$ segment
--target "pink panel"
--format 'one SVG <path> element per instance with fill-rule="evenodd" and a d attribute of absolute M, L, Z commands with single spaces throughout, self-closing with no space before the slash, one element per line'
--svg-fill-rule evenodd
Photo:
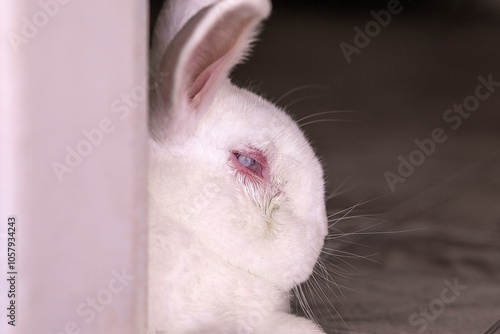
<path fill-rule="evenodd" d="M 42 334 L 111 333 L 130 334 L 145 333 L 146 239 L 147 85 L 147 12 L 146 1 L 124 0 L 88 1 L 54 0 L 28 1 L 2 1 L 0 11 L 1 59 L 0 180 L 0 277 L 1 333 L 38 333 Z M 15 264 L 10 270 L 7 266 L 8 217 L 15 217 Z M 7 308 L 12 299 L 15 303 L 15 327 L 8 324 Z M 15 297 L 9 298 L 6 292 L 12 287 L 6 279 L 14 275 Z"/>

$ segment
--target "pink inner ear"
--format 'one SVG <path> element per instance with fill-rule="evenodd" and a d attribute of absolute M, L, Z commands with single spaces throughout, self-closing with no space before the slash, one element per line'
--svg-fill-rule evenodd
<path fill-rule="evenodd" d="M 194 107 L 198 106 L 202 100 L 203 96 L 207 91 L 211 84 L 220 73 L 220 68 L 226 57 L 227 56 L 223 56 L 213 63 L 207 67 L 195 78 L 193 82 L 188 89 L 188 98 Z"/>
<path fill-rule="evenodd" d="M 229 69 L 226 65 L 235 66 L 231 62 L 235 63 L 241 58 L 244 47 L 248 43 L 249 31 L 252 22 L 255 22 L 256 16 L 255 12 L 244 6 L 241 9 L 236 7 L 220 16 L 209 29 L 208 31 L 193 31 L 192 34 L 200 38 L 189 56 L 188 61 L 184 70 L 186 82 L 183 83 L 182 91 L 186 94 L 185 97 L 193 107 L 203 107 L 208 105 L 218 87 L 223 76 L 226 76 Z"/>

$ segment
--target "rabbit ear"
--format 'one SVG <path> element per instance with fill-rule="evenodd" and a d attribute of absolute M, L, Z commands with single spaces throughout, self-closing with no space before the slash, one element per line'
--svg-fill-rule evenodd
<path fill-rule="evenodd" d="M 156 86 L 153 98 L 150 119 L 150 127 L 154 138 L 160 140 L 186 132 L 192 131 L 211 103 L 217 90 L 227 77 L 232 67 L 243 59 L 256 32 L 256 28 L 261 21 L 269 15 L 271 9 L 268 0 L 226 0 L 204 8 L 191 18 L 170 43 L 161 61 L 159 71 L 167 76 Z"/>

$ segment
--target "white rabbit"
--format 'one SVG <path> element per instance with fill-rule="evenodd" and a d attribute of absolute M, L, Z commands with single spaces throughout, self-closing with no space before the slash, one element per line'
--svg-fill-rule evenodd
<path fill-rule="evenodd" d="M 154 34 L 151 64 L 163 74 L 151 96 L 150 131 L 150 172 L 149 321 L 149 333 L 207 333 L 304 334 L 324 332 L 310 320 L 289 314 L 289 293 L 292 288 L 310 276 L 322 248 L 327 229 L 322 168 L 307 140 L 292 119 L 281 110 L 257 95 L 233 85 L 228 78 L 230 70 L 244 58 L 258 26 L 271 12 L 269 0 L 231 0 L 213 1 L 179 0 L 169 2 L 163 10 Z"/>

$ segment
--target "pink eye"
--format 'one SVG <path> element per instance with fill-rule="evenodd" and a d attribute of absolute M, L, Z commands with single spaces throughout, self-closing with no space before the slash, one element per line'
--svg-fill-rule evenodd
<path fill-rule="evenodd" d="M 233 153 L 239 163 L 240 164 L 247 169 L 253 172 L 259 176 L 261 177 L 263 176 L 262 171 L 262 165 L 255 159 L 236 152 Z"/>

